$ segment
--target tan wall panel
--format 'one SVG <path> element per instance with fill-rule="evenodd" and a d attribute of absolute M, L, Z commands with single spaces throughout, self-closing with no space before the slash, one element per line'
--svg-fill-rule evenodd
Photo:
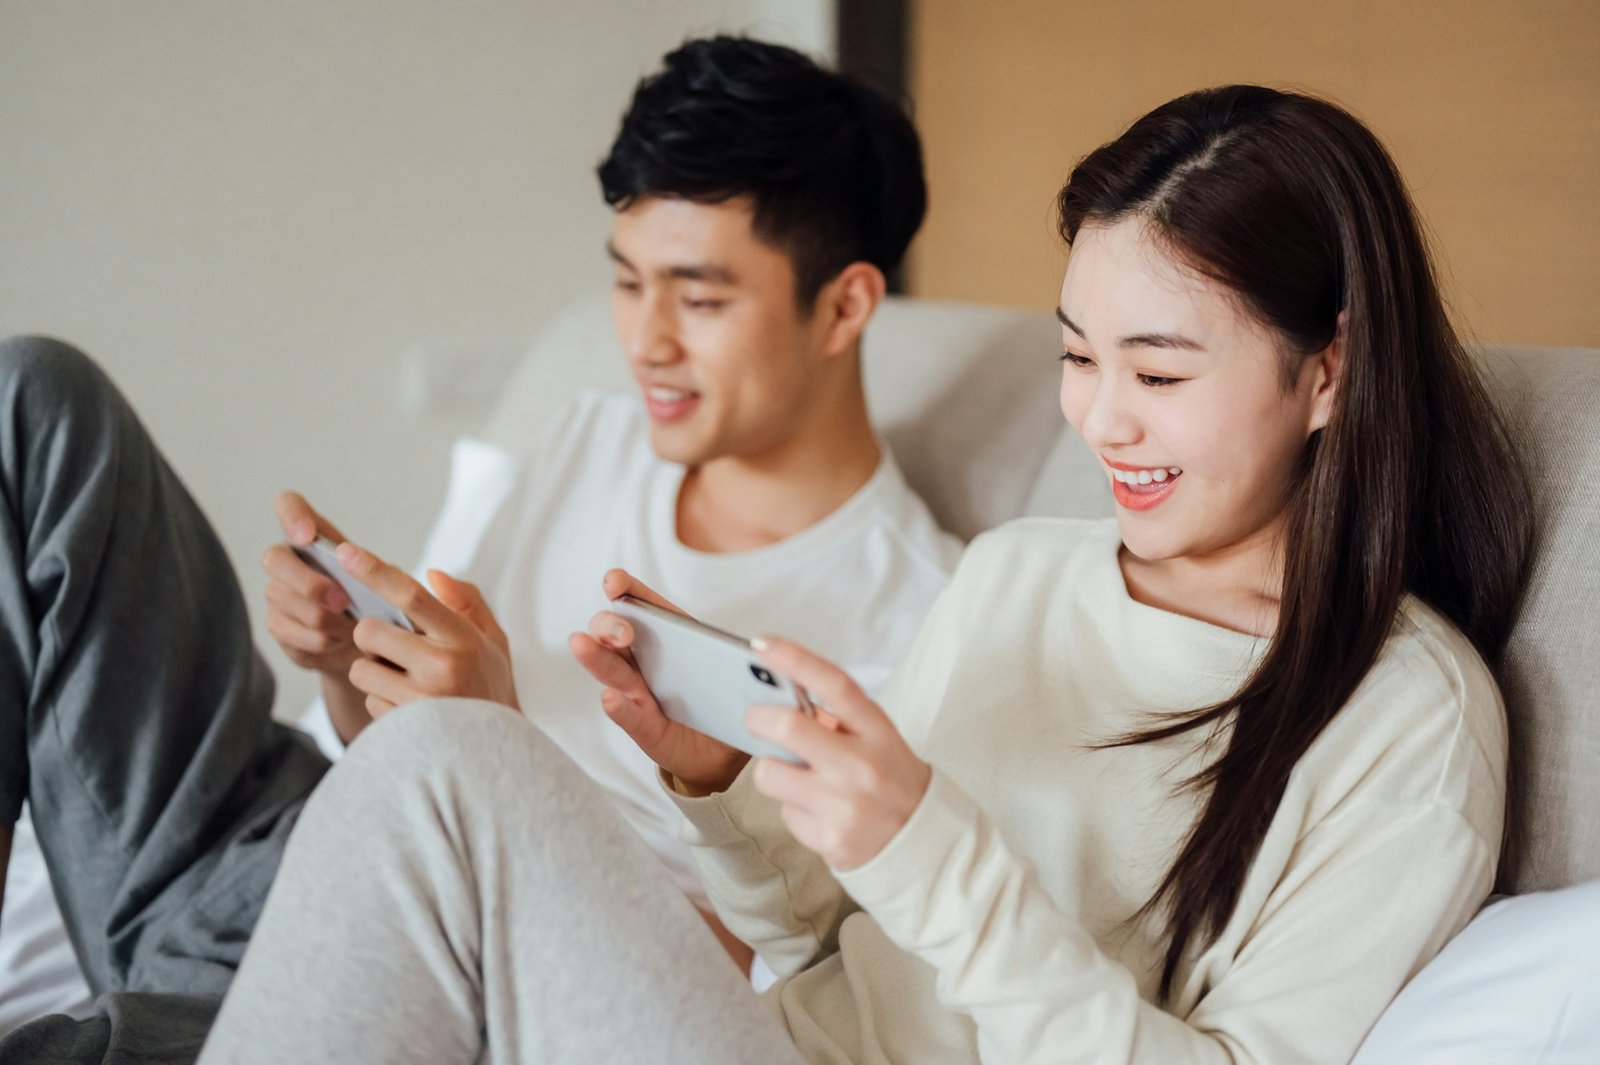
<path fill-rule="evenodd" d="M 1054 232 L 1053 197 L 1075 161 L 1163 100 L 1204 85 L 1247 81 L 1310 91 L 1338 101 L 1371 124 L 1395 155 L 1434 237 L 1448 295 L 1462 325 L 1477 337 L 1506 342 L 1600 346 L 1600 3 L 1595 0 L 1469 0 L 1435 3 L 1352 0 L 1313 4 L 1228 0 L 1185 4 L 1105 0 L 920 0 L 912 14 L 912 94 L 925 140 L 933 200 L 927 227 L 912 250 L 911 290 L 920 295 L 1046 307 L 1056 291 L 1065 255 Z"/>

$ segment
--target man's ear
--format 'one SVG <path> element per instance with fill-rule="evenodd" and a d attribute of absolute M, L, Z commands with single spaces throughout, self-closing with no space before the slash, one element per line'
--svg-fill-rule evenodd
<path fill-rule="evenodd" d="M 829 357 L 843 355 L 855 350 L 863 331 L 886 293 L 886 279 L 877 266 L 858 260 L 848 265 L 820 291 L 815 309 L 823 334 L 822 352 Z"/>
<path fill-rule="evenodd" d="M 1348 312 L 1340 311 L 1337 321 L 1335 338 L 1325 349 L 1312 357 L 1314 365 L 1311 417 L 1307 435 L 1326 427 L 1331 417 L 1342 380 L 1345 364 Z"/>

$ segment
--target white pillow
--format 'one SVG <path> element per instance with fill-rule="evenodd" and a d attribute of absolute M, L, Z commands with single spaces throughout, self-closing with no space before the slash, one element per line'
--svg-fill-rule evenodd
<path fill-rule="evenodd" d="M 1508 898 L 1488 906 L 1405 987 L 1371 1032 L 1351 1065 L 1594 1065 L 1600 1061 L 1600 880 L 1563 890 Z"/>

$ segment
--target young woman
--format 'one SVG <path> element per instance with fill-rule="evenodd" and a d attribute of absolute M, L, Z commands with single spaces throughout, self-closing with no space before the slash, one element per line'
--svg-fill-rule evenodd
<path fill-rule="evenodd" d="M 829 712 L 815 720 L 774 707 L 751 709 L 749 730 L 793 750 L 807 765 L 757 761 L 665 720 L 625 655 L 631 634 L 617 615 L 601 614 L 572 648 L 604 685 L 604 709 L 666 773 L 721 918 L 781 974 L 765 1013 L 734 977 L 687 987 L 673 973 L 714 948 L 682 901 L 647 890 L 643 854 L 534 730 L 512 714 L 465 702 L 406 708 L 375 726 L 311 801 L 205 1060 L 287 1061 L 337 1051 L 340 1060 L 578 1060 L 1259 1063 L 1346 1061 L 1394 993 L 1473 913 L 1493 883 L 1505 805 L 1506 722 L 1491 670 L 1508 634 L 1529 549 L 1528 498 L 1503 432 L 1445 316 L 1413 211 L 1392 162 L 1369 131 L 1338 107 L 1307 97 L 1241 85 L 1191 94 L 1160 107 L 1078 165 L 1060 198 L 1062 234 L 1073 250 L 1061 291 L 1063 412 L 1101 460 L 1118 505 L 1114 523 L 1020 520 L 975 540 L 879 707 L 832 665 L 789 642 L 763 640 L 765 662 L 813 691 Z M 649 593 L 615 572 L 606 592 Z M 521 805 L 559 809 L 555 818 L 516 817 Z"/>

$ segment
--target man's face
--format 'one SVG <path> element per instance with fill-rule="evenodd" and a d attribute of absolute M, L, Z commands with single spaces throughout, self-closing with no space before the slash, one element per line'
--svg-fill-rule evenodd
<path fill-rule="evenodd" d="M 725 456 L 757 461 L 776 454 L 793 441 L 818 395 L 822 369 L 823 315 L 802 315 L 795 299 L 795 275 L 789 255 L 759 240 L 752 232 L 752 208 L 747 198 L 706 205 L 678 199 L 645 198 L 616 214 L 608 249 L 616 265 L 612 304 L 617 334 L 642 393 L 649 417 L 652 448 L 664 459 L 693 467 Z"/>

